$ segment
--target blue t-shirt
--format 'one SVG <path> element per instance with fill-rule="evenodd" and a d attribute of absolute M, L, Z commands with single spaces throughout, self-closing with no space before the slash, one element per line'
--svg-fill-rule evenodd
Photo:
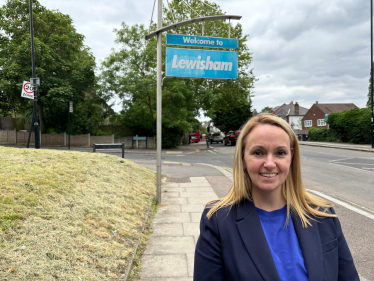
<path fill-rule="evenodd" d="M 303 256 L 294 227 L 291 216 L 289 219 L 289 223 L 285 229 L 285 225 L 287 214 L 287 205 L 281 209 L 270 212 L 257 208 L 257 212 L 259 216 L 264 233 L 280 278 L 283 281 L 308 281 L 308 276 Z"/>

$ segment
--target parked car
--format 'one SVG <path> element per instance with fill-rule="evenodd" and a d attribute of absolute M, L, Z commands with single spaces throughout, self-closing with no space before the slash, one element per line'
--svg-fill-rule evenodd
<path fill-rule="evenodd" d="M 226 145 L 230 144 L 231 146 L 235 146 L 238 138 L 241 131 L 239 130 L 235 131 L 230 131 L 225 135 L 224 140 L 224 145 Z"/>
<path fill-rule="evenodd" d="M 212 133 L 210 137 L 210 142 L 211 144 L 214 142 L 220 143 L 219 142 L 223 143 L 223 138 L 221 134 L 222 133 Z"/>

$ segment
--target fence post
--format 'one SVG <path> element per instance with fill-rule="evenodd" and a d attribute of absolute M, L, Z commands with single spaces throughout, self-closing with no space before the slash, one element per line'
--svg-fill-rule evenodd
<path fill-rule="evenodd" d="M 64 134 L 64 146 L 66 146 L 66 132 L 62 133 Z"/>
<path fill-rule="evenodd" d="M 122 142 L 122 158 L 126 158 L 124 157 L 125 155 L 125 149 L 124 142 Z"/>
<path fill-rule="evenodd" d="M 17 132 L 15 127 L 14 130 L 14 144 L 17 144 Z"/>
<path fill-rule="evenodd" d="M 88 147 L 90 147 L 90 132 L 88 135 Z"/>
<path fill-rule="evenodd" d="M 95 142 L 93 145 L 93 152 L 95 152 Z"/>
<path fill-rule="evenodd" d="M 114 134 L 112 134 L 112 143 L 114 143 Z"/>

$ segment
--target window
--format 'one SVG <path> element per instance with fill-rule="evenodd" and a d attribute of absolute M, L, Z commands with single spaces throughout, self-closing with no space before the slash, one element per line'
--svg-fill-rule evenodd
<path fill-rule="evenodd" d="M 317 125 L 320 126 L 325 126 L 326 124 L 325 119 L 318 119 L 317 121 Z"/>
<path fill-rule="evenodd" d="M 312 120 L 305 120 L 304 122 L 304 126 L 307 127 L 311 127 L 312 125 Z"/>

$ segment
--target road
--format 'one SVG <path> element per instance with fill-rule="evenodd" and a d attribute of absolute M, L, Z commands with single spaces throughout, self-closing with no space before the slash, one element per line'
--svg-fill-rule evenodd
<path fill-rule="evenodd" d="M 300 146 L 302 162 L 302 173 L 305 187 L 309 190 L 318 192 L 322 196 L 327 196 L 334 201 L 335 209 L 340 219 L 346 239 L 353 255 L 357 269 L 364 280 L 374 280 L 374 157 L 374 153 L 353 151 L 309 146 Z M 162 160 L 164 164 L 162 173 L 167 173 L 167 163 L 178 162 L 197 164 L 202 163 L 221 167 L 232 168 L 234 148 L 220 144 L 212 144 L 213 150 L 204 150 L 189 154 L 176 151 L 163 153 Z M 156 155 L 127 154 L 126 158 L 145 166 L 155 169 Z M 216 191 L 218 195 L 223 194 L 229 190 L 230 185 L 226 184 L 225 189 L 222 194 L 222 188 Z M 195 144 L 197 149 L 206 148 Z M 199 172 L 198 164 L 195 172 Z"/>

